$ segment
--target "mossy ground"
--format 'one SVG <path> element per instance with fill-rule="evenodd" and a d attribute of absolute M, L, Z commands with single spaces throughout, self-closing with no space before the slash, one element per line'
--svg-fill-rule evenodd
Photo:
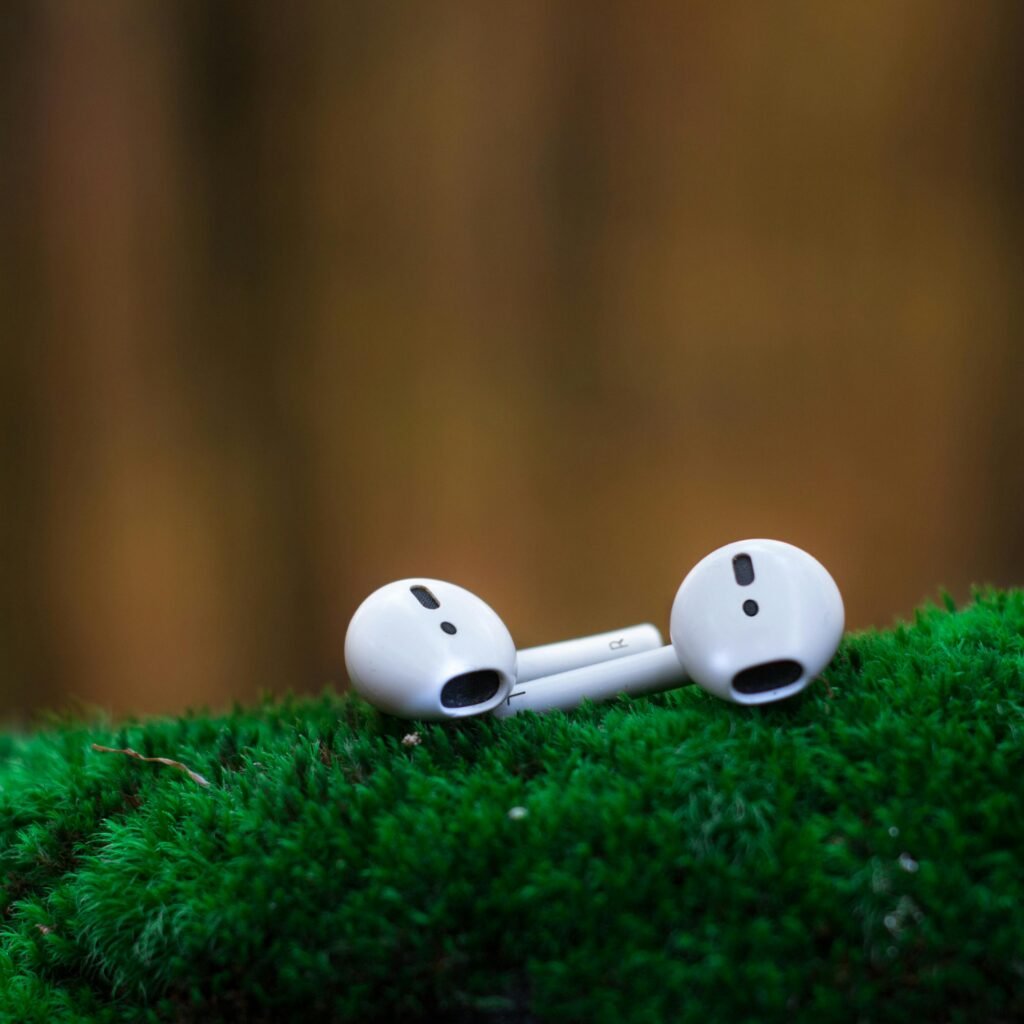
<path fill-rule="evenodd" d="M 695 689 L 543 716 L 418 727 L 419 745 L 402 745 L 412 728 L 346 696 L 286 701 L 226 714 L 128 724 L 59 724 L 32 736 L 0 739 L 0 1021 L 411 1021 L 712 1022 L 735 1021 L 1010 1021 L 1024 1017 L 1024 719 L 1024 593 L 983 592 L 965 609 L 926 607 L 910 625 L 848 637 L 826 675 L 799 699 L 751 710 L 719 702 Z M 93 743 L 178 759 L 211 781 L 205 788 L 172 767 L 92 750 Z"/>

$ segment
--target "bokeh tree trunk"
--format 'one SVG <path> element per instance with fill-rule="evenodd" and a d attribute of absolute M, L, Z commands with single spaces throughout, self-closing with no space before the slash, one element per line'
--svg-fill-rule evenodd
<path fill-rule="evenodd" d="M 8 713 L 80 699 L 122 712 L 170 710 L 341 681 L 344 624 L 363 595 L 390 578 L 419 573 L 455 579 L 492 601 L 523 645 L 646 619 L 662 624 L 681 576 L 708 549 L 746 534 L 774 535 L 808 547 L 832 568 L 846 595 L 851 625 L 886 624 L 944 585 L 964 597 L 972 582 L 1021 583 L 1024 574 L 1019 251 L 1021 13 L 1014 3 L 687 5 L 655 0 L 634 4 L 373 4 L 49 0 L 11 5 L 0 29 L 0 465 L 4 694 Z"/>

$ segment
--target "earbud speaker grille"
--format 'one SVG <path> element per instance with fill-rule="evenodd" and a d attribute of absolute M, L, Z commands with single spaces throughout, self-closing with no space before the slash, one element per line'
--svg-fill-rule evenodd
<path fill-rule="evenodd" d="M 495 670 L 480 670 L 454 677 L 446 683 L 441 692 L 441 704 L 448 708 L 463 708 L 486 702 L 496 694 L 501 684 L 501 678 Z"/>
<path fill-rule="evenodd" d="M 733 678 L 733 687 L 737 692 L 747 694 L 756 694 L 779 688 L 793 683 L 800 679 L 804 672 L 803 666 L 798 662 L 791 660 L 779 660 L 758 665 L 742 670 Z"/>

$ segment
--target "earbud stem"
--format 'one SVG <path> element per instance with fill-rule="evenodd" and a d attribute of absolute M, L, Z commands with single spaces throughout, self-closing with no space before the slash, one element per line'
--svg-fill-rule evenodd
<path fill-rule="evenodd" d="M 610 699 L 620 694 L 643 695 L 677 687 L 689 682 L 673 647 L 669 645 L 620 659 L 600 663 L 535 680 L 524 685 L 521 678 L 504 701 L 491 712 L 495 717 L 506 718 L 523 711 L 567 710 L 576 707 L 586 698 L 596 702 Z"/>
<path fill-rule="evenodd" d="M 661 633 L 653 624 L 645 623 L 623 629 L 521 650 L 517 654 L 517 679 L 519 683 L 551 676 L 602 662 L 614 660 L 659 648 L 664 644 Z"/>

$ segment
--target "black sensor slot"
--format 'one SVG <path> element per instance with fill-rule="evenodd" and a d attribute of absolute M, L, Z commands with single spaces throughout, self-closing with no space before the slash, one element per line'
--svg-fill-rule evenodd
<path fill-rule="evenodd" d="M 421 585 L 410 587 L 411 592 L 423 607 L 430 610 L 434 610 L 440 607 L 440 603 L 429 589 Z"/>
<path fill-rule="evenodd" d="M 732 561 L 734 576 L 738 585 L 744 587 L 753 583 L 755 578 L 753 563 L 749 555 L 745 554 L 741 554 L 734 557 Z"/>

